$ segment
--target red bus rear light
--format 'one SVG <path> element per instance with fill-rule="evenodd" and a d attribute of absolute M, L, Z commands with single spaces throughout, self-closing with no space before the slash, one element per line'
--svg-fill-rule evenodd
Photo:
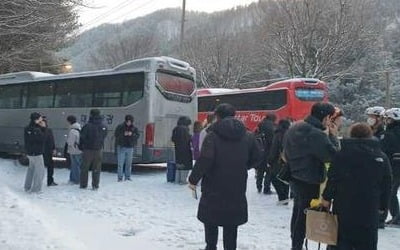
<path fill-rule="evenodd" d="M 150 123 L 146 125 L 145 143 L 146 146 L 153 146 L 154 144 L 154 140 L 155 128 L 154 123 Z"/>

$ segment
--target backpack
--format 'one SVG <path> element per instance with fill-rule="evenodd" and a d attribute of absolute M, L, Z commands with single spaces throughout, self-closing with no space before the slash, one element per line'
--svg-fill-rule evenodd
<path fill-rule="evenodd" d="M 264 155 L 266 151 L 266 147 L 267 143 L 266 136 L 264 133 L 260 132 L 256 133 L 255 137 L 257 146 L 262 155 Z"/>

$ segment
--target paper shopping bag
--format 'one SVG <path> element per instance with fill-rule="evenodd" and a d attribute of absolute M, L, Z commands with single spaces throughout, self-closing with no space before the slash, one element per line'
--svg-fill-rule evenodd
<path fill-rule="evenodd" d="M 320 211 L 312 210 L 308 209 L 306 215 L 306 238 L 310 240 L 334 246 L 337 244 L 338 232 L 338 223 L 337 216 L 331 213 Z"/>

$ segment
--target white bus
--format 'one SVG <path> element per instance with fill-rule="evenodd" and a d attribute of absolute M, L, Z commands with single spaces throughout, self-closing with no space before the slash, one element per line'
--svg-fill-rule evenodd
<path fill-rule="evenodd" d="M 114 131 L 117 125 L 123 122 L 125 115 L 129 114 L 133 115 L 140 134 L 138 145 L 133 161 L 137 163 L 164 162 L 167 158 L 171 145 L 170 141 L 172 130 L 180 116 L 187 116 L 194 120 L 197 114 L 197 103 L 195 79 L 195 71 L 188 63 L 168 57 L 155 57 L 135 60 L 120 65 L 112 69 L 90 72 L 55 75 L 36 72 L 19 72 L 0 75 L 0 152 L 15 154 L 20 154 L 24 152 L 23 137 L 23 129 L 28 124 L 30 112 L 39 112 L 45 115 L 49 121 L 49 127 L 53 129 L 58 155 L 62 154 L 68 130 L 66 119 L 68 115 L 75 115 L 82 125 L 88 121 L 90 108 L 99 108 L 104 116 L 104 120 L 109 129 L 104 148 L 104 163 L 116 163 Z"/>

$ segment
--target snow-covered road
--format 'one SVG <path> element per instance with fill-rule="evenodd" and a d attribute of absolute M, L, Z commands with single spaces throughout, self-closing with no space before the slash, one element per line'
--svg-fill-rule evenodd
<path fill-rule="evenodd" d="M 67 184 L 69 172 L 65 169 L 56 169 L 55 179 L 60 185 L 56 187 L 44 187 L 42 195 L 30 195 L 23 192 L 23 184 L 26 168 L 16 165 L 13 161 L 0 159 L 0 250 L 27 250 L 58 249 L 77 250 L 81 249 L 100 250 L 119 249 L 172 250 L 176 249 L 197 250 L 204 247 L 202 224 L 196 220 L 197 201 L 193 199 L 187 187 L 166 183 L 165 172 L 155 171 L 134 175 L 132 182 L 117 183 L 115 173 L 102 173 L 99 191 L 83 190 Z M 249 222 L 239 229 L 238 250 L 286 250 L 290 248 L 289 225 L 290 207 L 277 207 L 275 195 L 267 196 L 256 193 L 252 171 L 248 182 Z M 381 250 L 397 250 L 400 242 L 400 230 L 390 228 L 380 231 L 379 245 Z"/>

